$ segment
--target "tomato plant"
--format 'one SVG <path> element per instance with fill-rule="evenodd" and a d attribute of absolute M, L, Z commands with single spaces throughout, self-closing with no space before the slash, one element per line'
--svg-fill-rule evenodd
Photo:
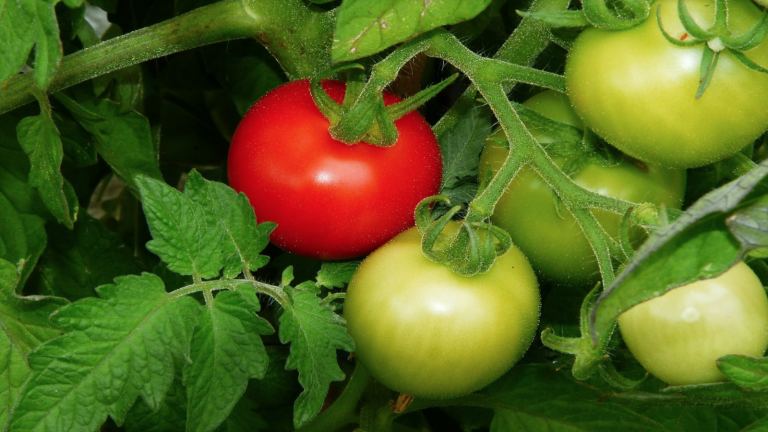
<path fill-rule="evenodd" d="M 673 168 L 691 168 L 713 163 L 732 155 L 762 134 L 768 126 L 768 112 L 764 108 L 764 102 L 768 96 L 768 75 L 749 69 L 734 58 L 728 49 L 719 56 L 710 84 L 700 98 L 696 97 L 701 78 L 702 46 L 680 47 L 673 45 L 665 39 L 654 16 L 658 7 L 662 24 L 669 35 L 683 41 L 693 39 L 683 28 L 678 16 L 676 0 L 660 0 L 651 5 L 652 17 L 641 24 L 628 30 L 614 31 L 590 28 L 580 34 L 569 53 L 565 73 L 569 96 L 576 112 L 591 129 L 624 152 L 646 163 Z M 762 11 L 749 0 L 729 0 L 728 26 L 736 34 L 744 33 L 759 20 Z M 685 2 L 693 18 L 705 29 L 714 22 L 714 0 L 691 0 Z M 763 43 L 744 54 L 763 67 L 768 66 L 768 43 Z"/>
<path fill-rule="evenodd" d="M 421 235 L 415 227 L 401 234 L 366 258 L 356 272 L 347 290 L 344 314 L 350 334 L 355 341 L 355 355 L 376 379 L 396 391 L 418 397 L 445 398 L 460 396 L 482 388 L 499 377 L 521 358 L 533 340 L 539 316 L 539 293 L 536 278 L 525 256 L 514 247 L 501 257 L 489 272 L 468 278 L 456 274 L 446 267 L 428 260 L 421 251 Z"/>
<path fill-rule="evenodd" d="M 442 170 L 440 151 L 429 125 L 416 111 L 408 114 L 395 122 L 399 132 L 398 141 L 391 147 L 383 148 L 362 143 L 347 145 L 333 139 L 328 131 L 330 123 L 317 108 L 310 95 L 309 81 L 292 82 L 274 89 L 255 104 L 243 118 L 232 140 L 228 158 L 228 172 L 230 184 L 234 189 L 246 193 L 260 220 L 276 222 L 277 226 L 271 237 L 272 242 L 286 250 L 304 256 L 323 259 L 346 259 L 366 254 L 413 224 L 413 209 L 420 200 L 438 192 Z M 324 90 L 338 103 L 342 102 L 345 86 L 341 82 L 323 81 Z M 385 105 L 400 101 L 393 95 L 384 93 Z"/>
<path fill-rule="evenodd" d="M 725 381 L 725 377 L 717 367 L 717 359 L 727 354 L 740 354 L 757 357 L 762 356 L 768 347 L 768 298 L 761 282 L 746 264 L 740 263 L 718 277 L 699 281 L 674 289 L 659 297 L 636 306 L 620 316 L 619 325 L 623 339 L 636 359 L 653 375 L 672 385 L 689 385 Z"/>
<path fill-rule="evenodd" d="M 530 167 L 524 167 L 513 180 L 496 205 L 492 219 L 494 223 L 508 231 L 514 242 L 530 260 L 536 270 L 547 279 L 563 284 L 584 286 L 595 282 L 600 277 L 593 250 L 575 219 L 557 198 L 550 186 Z M 663 204 L 670 208 L 680 208 L 685 189 L 685 171 L 665 169 L 622 158 L 617 164 L 613 165 L 593 159 L 572 176 L 573 181 L 584 188 L 609 196 L 636 203 L 650 202 L 656 204 Z M 583 127 L 564 95 L 550 91 L 537 94 L 523 104 L 549 118 L 579 128 Z M 491 139 L 484 150 L 481 159 L 481 170 L 490 169 L 496 174 L 510 151 Z M 618 238 L 622 215 L 594 209 L 599 222 L 612 237 Z M 543 144 L 553 143 L 554 139 L 551 134 L 534 128 L 532 132 L 537 141 Z M 645 237 L 643 230 L 635 226 L 631 231 L 631 239 L 636 247 Z M 559 157 L 554 160 L 560 167 L 567 162 L 567 158 Z M 503 134 L 496 133 L 495 139 L 503 138 Z"/>

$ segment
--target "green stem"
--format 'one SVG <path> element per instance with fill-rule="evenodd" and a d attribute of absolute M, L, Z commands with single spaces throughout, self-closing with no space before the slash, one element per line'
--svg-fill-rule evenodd
<path fill-rule="evenodd" d="M 297 432 L 334 432 L 346 425 L 360 422 L 358 413 L 357 415 L 359 401 L 371 379 L 369 372 L 358 362 L 347 384 L 338 399 L 326 410 L 322 412 L 310 422 L 297 430 Z"/>
<path fill-rule="evenodd" d="M 198 292 L 204 292 L 208 291 L 228 289 L 232 290 L 244 282 L 240 280 L 214 280 L 212 281 L 197 282 L 178 289 L 168 294 L 171 297 L 178 298 Z"/>
<path fill-rule="evenodd" d="M 50 94 L 90 79 L 139 63 L 189 49 L 224 41 L 254 37 L 267 47 L 292 79 L 307 77 L 330 65 L 330 46 L 333 27 L 333 14 L 309 8 L 300 0 L 223 0 L 168 20 L 95 45 L 67 56 L 63 60 L 48 89 Z M 34 100 L 32 90 L 35 86 L 33 73 L 29 72 L 11 80 L 0 93 L 0 114 L 11 110 Z"/>

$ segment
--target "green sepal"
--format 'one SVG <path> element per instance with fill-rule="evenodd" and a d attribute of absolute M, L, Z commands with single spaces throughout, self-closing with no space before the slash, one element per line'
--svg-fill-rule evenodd
<path fill-rule="evenodd" d="M 422 105 L 435 96 L 456 80 L 459 74 L 456 73 L 437 84 L 431 86 L 400 102 L 390 105 L 386 108 L 386 112 L 392 120 L 397 120 L 407 114 L 415 110 Z"/>
<path fill-rule="evenodd" d="M 339 72 L 351 69 L 364 69 L 363 66 L 357 63 L 345 63 L 327 69 L 318 74 L 310 80 L 310 92 L 315 103 L 320 111 L 329 121 L 333 126 L 341 120 L 343 113 L 342 106 L 335 102 L 323 89 L 321 84 L 322 80 Z M 347 97 L 345 94 L 345 104 Z M 349 86 L 346 91 L 349 92 Z"/>
<path fill-rule="evenodd" d="M 676 46 L 683 47 L 691 47 L 701 43 L 703 42 L 693 37 L 689 41 L 684 41 L 676 38 L 670 35 L 665 29 L 663 25 L 660 10 L 662 5 L 658 5 L 657 9 L 656 18 L 659 29 L 662 34 L 667 41 L 672 44 Z"/>
<path fill-rule="evenodd" d="M 564 11 L 549 11 L 531 12 L 517 10 L 517 14 L 524 18 L 528 18 L 543 23 L 551 28 L 568 28 L 585 27 L 591 25 L 582 10 L 572 11 L 568 10 Z"/>
<path fill-rule="evenodd" d="M 583 10 L 587 20 L 596 27 L 611 30 L 622 30 L 631 28 L 643 22 L 650 15 L 650 8 L 648 3 L 643 0 L 622 1 L 622 4 L 632 13 L 633 17 L 628 19 L 617 16 L 615 11 L 608 7 L 605 0 L 585 0 L 583 3 Z"/>
<path fill-rule="evenodd" d="M 610 359 L 601 363 L 599 370 L 600 376 L 608 383 L 612 386 L 622 391 L 630 391 L 635 389 L 641 385 L 646 380 L 649 375 L 647 372 L 644 377 L 638 380 L 633 380 L 624 376 L 618 371 L 616 369 L 612 361 Z"/>
<path fill-rule="evenodd" d="M 714 74 L 718 59 L 721 52 L 712 50 L 709 45 L 705 45 L 702 57 L 700 69 L 700 84 L 696 95 L 696 99 L 701 98 L 708 86 Z"/>
<path fill-rule="evenodd" d="M 755 48 L 763 42 L 768 32 L 768 10 L 761 15 L 760 20 L 748 31 L 737 37 L 731 37 L 727 35 L 720 36 L 726 46 L 732 49 L 732 50 L 745 51 Z"/>
<path fill-rule="evenodd" d="M 634 207 L 630 207 L 627 211 L 622 217 L 619 232 L 619 237 L 620 245 L 624 255 L 626 262 L 633 257 L 634 253 L 634 249 L 631 242 L 629 234 L 629 230 L 632 225 L 632 216 Z"/>
<path fill-rule="evenodd" d="M 752 70 L 766 74 L 768 74 L 768 69 L 762 67 L 754 62 L 750 59 L 744 54 L 740 52 L 735 50 L 731 50 L 731 54 L 741 63 L 746 67 Z"/>
<path fill-rule="evenodd" d="M 704 41 L 709 39 L 713 36 L 708 32 L 702 29 L 695 21 L 688 10 L 684 0 L 678 0 L 678 12 L 679 18 L 683 27 L 689 35 L 696 39 L 702 40 Z"/>

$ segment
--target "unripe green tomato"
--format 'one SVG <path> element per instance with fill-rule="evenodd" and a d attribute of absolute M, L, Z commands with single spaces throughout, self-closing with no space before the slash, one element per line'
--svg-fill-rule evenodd
<path fill-rule="evenodd" d="M 539 318 L 540 298 L 535 274 L 524 255 L 514 247 L 499 258 L 488 272 L 470 277 L 461 276 L 425 257 L 421 249 L 421 236 L 416 228 L 411 228 L 393 239 L 367 257 L 357 270 L 348 287 L 344 305 L 344 314 L 349 332 L 355 342 L 355 358 L 367 368 L 373 377 L 391 389 L 417 397 L 434 398 L 450 398 L 470 393 L 487 385 L 498 378 L 522 357 L 534 338 Z"/>
<path fill-rule="evenodd" d="M 632 354 L 646 370 L 661 380 L 673 385 L 689 385 L 717 382 L 727 380 L 717 367 L 716 359 L 729 354 L 741 354 L 761 358 L 768 346 L 768 299 L 762 284 L 752 270 L 745 263 L 740 263 L 716 278 L 698 281 L 672 290 L 658 297 L 635 306 L 621 315 L 618 320 L 622 336 Z"/>
<path fill-rule="evenodd" d="M 657 8 L 661 5 L 661 21 L 666 32 L 674 38 L 685 41 L 693 39 L 682 26 L 678 14 L 678 0 L 660 0 L 651 4 L 651 16 L 636 27 L 619 31 L 588 28 L 579 35 L 568 55 L 565 71 L 568 94 L 576 112 L 592 130 L 625 153 L 647 163 L 672 168 L 692 168 L 717 162 L 734 154 L 760 136 L 768 127 L 768 75 L 749 69 L 737 60 L 728 49 L 722 51 L 707 89 L 700 98 L 696 98 L 701 78 L 701 62 L 704 46 L 678 47 L 666 40 L 660 30 L 656 18 Z M 728 0 L 728 23 L 735 36 L 741 35 L 758 22 L 763 11 L 748 0 Z M 714 23 L 716 0 L 686 0 L 685 4 L 695 21 L 705 30 Z M 744 54 L 763 68 L 768 68 L 768 40 Z"/>
<path fill-rule="evenodd" d="M 534 268 L 545 278 L 559 284 L 581 286 L 593 283 L 599 279 L 599 269 L 593 251 L 582 230 L 570 212 L 563 206 L 558 214 L 553 189 L 531 168 L 526 166 L 516 175 L 496 206 L 492 218 L 493 223 L 505 229 L 511 236 L 514 242 L 530 260 Z M 592 164 L 586 166 L 571 178 L 575 183 L 587 189 L 604 195 L 637 203 L 665 204 L 669 208 L 680 208 L 685 190 L 685 171 L 663 169 L 624 159 L 618 165 L 609 167 Z M 571 108 L 565 95 L 552 91 L 545 91 L 529 99 L 523 104 L 547 117 L 579 128 L 583 126 Z M 489 166 L 496 174 L 508 155 L 508 149 L 489 139 L 481 157 L 480 168 L 481 175 Z M 618 238 L 622 216 L 602 210 L 592 209 L 593 213 L 607 233 Z M 646 237 L 642 228 L 634 227 L 630 232 L 633 243 L 637 245 Z M 532 129 L 533 137 L 542 144 L 552 142 L 552 138 Z M 555 162 L 561 166 L 566 161 L 556 157 Z M 500 130 L 496 138 L 505 139 Z"/>

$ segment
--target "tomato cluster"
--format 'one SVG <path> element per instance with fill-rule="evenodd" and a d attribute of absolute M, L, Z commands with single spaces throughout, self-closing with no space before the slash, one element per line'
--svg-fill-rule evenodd
<path fill-rule="evenodd" d="M 419 114 L 411 113 L 395 122 L 401 136 L 393 148 L 342 144 L 328 135 L 329 122 L 314 105 L 307 80 L 280 86 L 252 107 L 235 134 L 228 160 L 231 186 L 247 195 L 260 219 L 279 223 L 271 240 L 285 250 L 320 259 L 344 259 L 372 253 L 362 262 L 347 290 L 343 313 L 356 346 L 356 356 L 375 378 L 396 391 L 419 397 L 446 398 L 473 392 L 494 381 L 522 357 L 536 333 L 540 301 L 537 278 L 560 285 L 584 287 L 595 283 L 600 276 L 594 253 L 577 221 L 536 171 L 528 165 L 518 172 L 496 206 L 491 221 L 508 232 L 516 245 L 500 257 L 488 273 L 463 278 L 444 265 L 428 260 L 422 251 L 422 235 L 413 226 L 413 210 L 421 199 L 438 193 L 442 165 L 438 146 L 429 126 Z M 688 168 L 715 163 L 738 152 L 768 129 L 768 75 L 747 68 L 725 48 L 709 85 L 700 97 L 702 46 L 681 47 L 668 42 L 658 25 L 662 22 L 668 35 L 681 40 L 691 37 L 683 30 L 675 0 L 658 0 L 651 8 L 660 20 L 652 18 L 629 30 L 615 31 L 587 28 L 576 40 L 566 62 L 567 95 L 548 90 L 523 103 L 542 116 L 580 130 L 588 128 L 623 152 L 616 160 L 601 159 L 596 151 L 567 176 L 580 187 L 617 199 L 678 209 L 682 206 Z M 658 378 L 672 384 L 685 385 L 723 380 L 715 361 L 724 354 L 762 355 L 768 345 L 768 299 L 758 278 L 743 262 L 716 279 L 699 281 L 632 308 L 619 319 L 622 336 L 639 362 Z M 480 174 L 496 174 L 510 153 L 502 131 L 490 139 L 480 158 Z M 747 0 L 729 0 L 729 28 L 736 33 L 745 31 L 761 18 L 759 10 Z M 704 28 L 714 23 L 713 0 L 690 0 L 686 2 L 693 18 Z M 618 241 L 622 215 L 592 209 L 601 227 Z M 744 54 L 757 64 L 768 65 L 768 42 Z M 344 96 L 344 84 L 325 80 L 322 88 L 339 104 Z M 558 139 L 528 124 L 530 134 L 545 147 Z M 648 235 L 641 227 L 631 227 L 630 241 L 636 248 Z M 552 161 L 562 169 L 572 160 L 556 155 Z M 397 102 L 397 97 L 384 93 L 385 104 Z"/>

